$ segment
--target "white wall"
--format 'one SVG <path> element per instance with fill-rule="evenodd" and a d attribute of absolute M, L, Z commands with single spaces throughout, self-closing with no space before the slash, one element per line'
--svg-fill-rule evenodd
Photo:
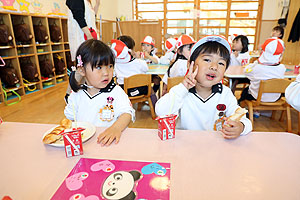
<path fill-rule="evenodd" d="M 118 2 L 118 13 L 117 17 L 125 16 L 126 18 L 126 20 L 133 20 L 132 15 L 133 11 L 132 10 L 132 0 L 117 0 Z"/>
<path fill-rule="evenodd" d="M 262 19 L 263 20 L 276 20 L 280 18 L 284 2 L 289 2 L 289 0 L 264 0 L 263 12 Z"/>

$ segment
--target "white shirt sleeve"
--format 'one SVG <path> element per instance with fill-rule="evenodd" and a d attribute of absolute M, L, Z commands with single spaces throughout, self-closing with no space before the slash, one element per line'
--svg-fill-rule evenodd
<path fill-rule="evenodd" d="M 134 110 L 130 101 L 127 95 L 122 88 L 115 88 L 119 90 L 118 93 L 118 97 L 120 98 L 118 102 L 118 108 L 116 109 L 116 113 L 115 113 L 117 118 L 121 115 L 125 113 L 127 113 L 131 115 L 131 119 L 133 123 L 135 120 L 135 110 Z"/>
<path fill-rule="evenodd" d="M 166 56 L 168 55 L 163 55 L 165 56 L 160 57 L 160 62 L 158 63 L 163 64 L 167 65 L 170 64 L 170 61 L 168 57 Z"/>
<path fill-rule="evenodd" d="M 300 75 L 298 75 L 296 79 L 297 80 L 293 82 L 286 88 L 285 92 L 285 95 L 286 99 L 289 104 L 300 112 Z"/>
<path fill-rule="evenodd" d="M 162 116 L 172 114 L 178 114 L 178 112 L 181 108 L 184 102 L 184 98 L 188 95 L 188 91 L 186 87 L 181 83 L 180 84 L 175 86 L 170 89 L 169 93 L 166 94 L 158 100 L 156 104 L 155 109 L 157 116 Z"/>

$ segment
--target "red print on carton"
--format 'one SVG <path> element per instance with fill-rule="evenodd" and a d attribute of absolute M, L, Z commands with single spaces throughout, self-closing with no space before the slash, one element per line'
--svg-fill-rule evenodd
<path fill-rule="evenodd" d="M 76 131 L 75 129 L 75 131 L 67 133 L 66 133 L 63 135 L 65 148 L 66 156 L 66 157 L 70 157 L 80 155 L 84 154 L 83 153 L 82 141 L 81 132 L 83 131 Z"/>
<path fill-rule="evenodd" d="M 175 138 L 175 134 L 176 120 L 177 115 L 171 114 L 172 115 L 168 115 L 161 117 L 157 117 L 156 120 L 158 120 L 158 134 L 161 140 L 165 140 Z"/>

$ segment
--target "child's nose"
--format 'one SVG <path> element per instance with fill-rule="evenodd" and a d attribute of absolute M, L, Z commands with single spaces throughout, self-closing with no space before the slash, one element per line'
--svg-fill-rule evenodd
<path fill-rule="evenodd" d="M 107 68 L 106 66 L 102 68 L 102 73 L 105 75 L 107 75 L 109 72 L 108 66 Z"/>
<path fill-rule="evenodd" d="M 214 62 L 212 62 L 210 68 L 212 70 L 217 70 L 218 66 L 218 64 Z"/>

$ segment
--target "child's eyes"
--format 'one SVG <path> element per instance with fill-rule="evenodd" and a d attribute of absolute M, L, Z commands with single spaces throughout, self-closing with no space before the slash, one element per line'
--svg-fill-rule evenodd
<path fill-rule="evenodd" d="M 107 66 L 110 68 L 113 68 L 113 65 L 111 64 Z"/>
<path fill-rule="evenodd" d="M 99 70 L 103 68 L 101 66 L 97 66 L 97 67 L 95 68 Z"/>
<path fill-rule="evenodd" d="M 210 62 L 210 59 L 204 58 L 203 60 L 206 62 Z"/>
<path fill-rule="evenodd" d="M 225 66 L 225 64 L 221 62 L 220 61 L 219 65 Z"/>

